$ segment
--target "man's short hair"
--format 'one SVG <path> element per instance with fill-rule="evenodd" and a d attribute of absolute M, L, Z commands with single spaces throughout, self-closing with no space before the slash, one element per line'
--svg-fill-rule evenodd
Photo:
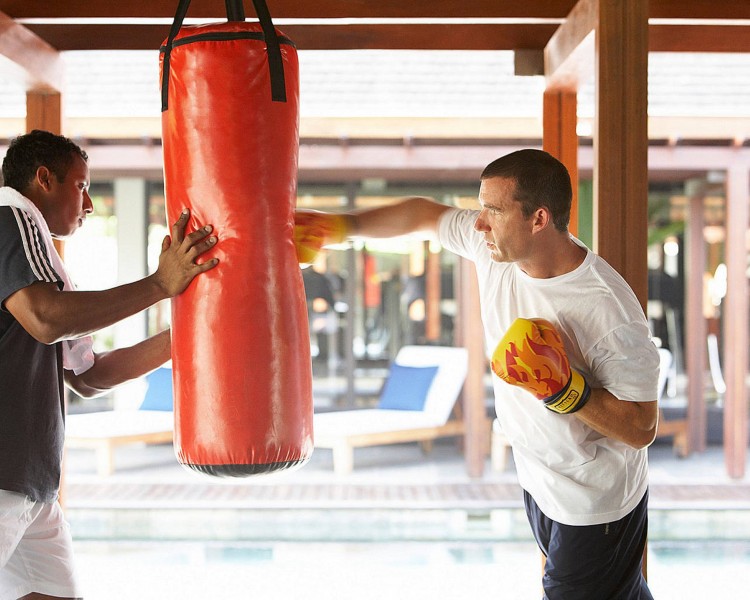
<path fill-rule="evenodd" d="M 533 149 L 522 149 L 499 158 L 487 165 L 481 176 L 482 180 L 497 177 L 509 178 L 515 180 L 516 184 L 514 199 L 520 202 L 524 217 L 529 218 L 537 208 L 545 207 L 550 211 L 555 228 L 560 231 L 566 231 L 569 223 L 572 198 L 572 187 L 569 173 L 563 164 L 547 152 Z"/>
<path fill-rule="evenodd" d="M 59 182 L 64 181 L 69 169 L 72 165 L 77 155 L 87 162 L 89 157 L 80 147 L 71 140 L 65 137 L 41 130 L 34 130 L 12 140 L 2 164 L 2 173 L 4 185 L 13 188 L 22 193 L 35 177 L 38 168 L 42 166 L 47 167 L 55 176 Z"/>

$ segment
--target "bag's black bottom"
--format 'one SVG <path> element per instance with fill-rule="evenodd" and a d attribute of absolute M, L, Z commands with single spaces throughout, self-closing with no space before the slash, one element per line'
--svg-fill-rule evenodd
<path fill-rule="evenodd" d="M 213 465 L 194 464 L 180 463 L 187 468 L 205 474 L 218 477 L 246 477 L 267 474 L 300 466 L 308 461 L 309 457 L 303 458 L 291 461 L 284 461 L 262 464 L 235 464 Z"/>

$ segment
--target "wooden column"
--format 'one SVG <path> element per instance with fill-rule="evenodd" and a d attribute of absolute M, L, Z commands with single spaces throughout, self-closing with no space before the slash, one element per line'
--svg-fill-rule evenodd
<path fill-rule="evenodd" d="M 35 129 L 45 130 L 57 134 L 62 134 L 62 113 L 61 94 L 57 92 L 29 91 L 26 96 L 27 115 L 26 118 L 26 131 L 29 132 Z"/>
<path fill-rule="evenodd" d="M 40 91 L 28 91 L 26 95 L 26 133 L 38 129 L 45 130 L 59 135 L 62 131 L 62 111 L 61 94 L 58 92 Z M 53 242 L 60 256 L 64 258 L 64 242 L 56 239 Z"/>
<path fill-rule="evenodd" d="M 648 185 L 647 162 L 648 0 L 579 0 L 545 47 L 544 55 L 547 90 L 573 91 L 590 78 L 593 63 L 596 97 L 594 143 L 594 249 L 623 275 L 634 290 L 645 310 L 647 298 L 647 199 Z"/>
<path fill-rule="evenodd" d="M 356 360 L 354 353 L 354 340 L 358 309 L 357 304 L 357 297 L 356 282 L 359 276 L 356 250 L 350 246 L 346 251 L 346 281 L 344 285 L 344 298 L 348 308 L 345 314 L 345 325 L 343 333 L 343 339 L 344 371 L 346 379 L 346 393 L 344 397 L 336 400 L 337 408 L 344 407 L 350 408 L 355 406 L 356 394 L 356 384 L 355 380 Z M 346 185 L 347 210 L 352 211 L 356 209 L 356 203 L 358 188 L 355 183 L 351 182 Z"/>
<path fill-rule="evenodd" d="M 734 478 L 744 478 L 748 437 L 747 375 L 748 371 L 748 319 L 747 234 L 750 212 L 750 182 L 748 166 L 744 164 L 733 164 L 727 171 L 727 195 L 725 260 L 727 265 L 727 292 L 724 302 L 723 311 L 725 376 L 727 387 L 724 400 L 724 451 L 726 468 L 729 475 Z"/>
<path fill-rule="evenodd" d="M 564 164 L 570 173 L 573 192 L 569 230 L 574 235 L 578 236 L 578 140 L 576 128 L 577 124 L 577 93 L 572 90 L 559 90 L 551 89 L 545 91 L 543 98 L 543 149 L 553 155 Z"/>
<path fill-rule="evenodd" d="M 425 307 L 426 311 L 425 318 L 425 338 L 430 342 L 436 342 L 440 340 L 441 332 L 441 315 L 440 311 L 441 295 L 441 280 L 440 257 L 438 253 L 430 251 L 429 242 L 425 242 Z"/>
<path fill-rule="evenodd" d="M 456 287 L 458 291 L 459 319 L 457 324 L 456 343 L 467 348 L 469 357 L 468 372 L 462 394 L 465 429 L 465 457 L 467 472 L 470 477 L 481 478 L 484 472 L 484 466 L 489 444 L 489 430 L 485 404 L 484 378 L 487 368 L 484 346 L 484 337 L 479 308 L 479 291 L 476 272 L 473 263 L 462 259 L 458 262 Z"/>
<path fill-rule="evenodd" d="M 706 450 L 707 420 L 706 407 L 704 395 L 704 381 L 707 362 L 707 325 L 703 310 L 703 292 L 706 263 L 704 237 L 704 207 L 705 187 L 701 181 L 698 187 L 694 186 L 692 190 L 688 189 L 689 201 L 689 211 L 687 236 L 686 283 L 685 347 L 690 350 L 686 353 L 686 367 L 688 382 L 687 390 L 688 402 L 687 414 L 688 426 L 688 451 L 702 451 Z"/>
<path fill-rule="evenodd" d="M 648 187 L 647 155 L 648 150 L 647 113 L 648 52 L 648 0 L 579 0 L 545 47 L 545 68 L 548 90 L 576 91 L 589 74 L 592 52 L 594 61 L 595 95 L 594 165 L 593 170 L 594 202 L 594 249 L 622 275 L 634 290 L 645 312 L 647 300 L 647 221 Z M 545 148 L 548 134 L 554 139 L 560 135 L 547 120 L 548 101 L 545 97 Z M 646 551 L 644 547 L 643 575 L 647 574 Z"/>
<path fill-rule="evenodd" d="M 647 297 L 647 211 L 648 189 L 647 154 L 648 5 L 648 0 L 601 1 L 597 3 L 598 21 L 595 39 L 596 114 L 594 140 L 594 198 L 595 248 L 628 282 L 645 308 Z"/>

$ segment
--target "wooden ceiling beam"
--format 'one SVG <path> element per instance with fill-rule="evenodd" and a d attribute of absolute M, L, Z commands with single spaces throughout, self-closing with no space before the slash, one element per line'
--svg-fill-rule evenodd
<path fill-rule="evenodd" d="M 750 19 L 750 5 L 743 1 L 707 0 L 649 0 L 648 18 L 675 19 L 718 19 L 723 20 Z"/>
<path fill-rule="evenodd" d="M 514 145 L 510 144 L 455 146 L 348 146 L 312 144 L 302 140 L 300 148 L 300 180 L 306 183 L 312 181 L 351 181 L 373 176 L 383 177 L 386 172 L 390 179 L 416 181 L 422 178 L 434 181 L 463 181 L 475 186 L 485 165 L 496 158 L 521 148 L 540 147 L 539 144 Z M 708 171 L 725 171 L 730 164 L 750 165 L 750 148 L 706 147 L 649 147 L 648 152 L 649 180 L 683 180 L 689 176 L 704 177 Z M 89 155 L 93 174 L 98 179 L 134 174 L 160 177 L 163 167 L 161 146 L 131 145 L 87 145 L 84 140 L 83 146 Z M 594 160 L 593 147 L 583 145 L 579 150 L 579 171 L 583 177 L 591 177 Z M 8 149 L 0 143 L 0 156 Z M 455 156 L 463 157 L 458 163 Z"/>
<path fill-rule="evenodd" d="M 401 0 L 318 0 L 311 2 L 296 0 L 267 0 L 269 10 L 273 18 L 490 18 L 495 17 L 518 18 L 548 18 L 563 17 L 569 13 L 576 0 L 542 0 L 519 2 L 491 0 L 434 0 L 405 2 Z M 104 2 L 100 0 L 77 0 L 73 2 L 31 2 L 27 0 L 0 0 L 0 9 L 15 18 L 83 18 L 87 17 L 120 18 L 132 17 L 153 18 L 173 17 L 176 9 L 176 0 L 122 0 L 115 2 Z M 187 16 L 197 18 L 212 18 L 226 15 L 224 0 L 195 0 L 190 7 Z M 245 2 L 247 15 L 254 14 L 251 2 Z"/>
<path fill-rule="evenodd" d="M 5 14 L 0 11 L 0 67 L 0 71 L 10 74 L 13 79 L 24 81 L 27 91 L 52 91 L 56 92 L 62 89 L 63 66 L 59 53 L 46 42 Z"/>
<path fill-rule="evenodd" d="M 595 32 L 597 24 L 596 2 L 589 0 L 580 0 L 567 19 L 554 33 L 544 49 L 545 67 L 548 89 L 575 89 L 593 75 L 595 47 Z M 653 24 L 649 27 L 649 52 L 750 52 L 750 38 L 748 26 L 736 25 L 701 25 Z"/>
<path fill-rule="evenodd" d="M 280 28 L 292 38 L 300 49 L 413 49 L 436 50 L 498 50 L 531 49 L 543 45 L 556 29 L 557 25 L 509 25 L 499 24 L 450 25 L 436 24 L 434 25 L 350 25 L 328 26 L 287 25 Z"/>
<path fill-rule="evenodd" d="M 576 91 L 593 74 L 595 63 L 595 33 L 598 21 L 597 0 L 580 0 L 573 9 L 565 22 L 560 25 L 547 44 L 544 50 L 545 73 L 547 90 L 563 90 Z"/>
<path fill-rule="evenodd" d="M 649 28 L 649 52 L 716 52 L 739 53 L 750 52 L 750 30 L 749 26 L 731 25 L 658 25 L 651 24 Z"/>
<path fill-rule="evenodd" d="M 527 0 L 520 2 L 493 0 L 430 0 L 405 2 L 401 0 L 319 0 L 313 2 L 301 2 L 297 0 L 267 0 L 273 18 L 525 18 L 532 19 L 565 18 L 576 4 L 576 0 Z M 73 2 L 32 2 L 28 0 L 0 0 L 0 10 L 14 18 L 165 18 L 174 16 L 176 5 L 175 0 L 122 0 L 115 2 L 104 2 L 100 0 L 77 0 Z M 710 0 L 651 0 L 649 6 L 649 18 L 670 19 L 700 19 L 725 20 L 750 19 L 750 5 L 746 2 L 737 2 Z M 215 18 L 226 14 L 223 0 L 195 0 L 190 7 L 189 16 L 197 18 Z M 251 14 L 252 6 L 246 1 L 246 13 Z"/>
<path fill-rule="evenodd" d="M 527 25 L 479 24 L 471 25 L 356 25 L 283 25 L 278 28 L 294 41 L 298 49 L 311 50 L 369 49 L 474 50 L 505 50 L 542 48 L 557 27 L 553 24 L 531 26 Z M 60 51 L 73 50 L 132 50 L 155 49 L 161 45 L 169 33 L 169 25 L 96 25 L 92 24 L 44 25 L 29 24 L 28 29 Z"/>
<path fill-rule="evenodd" d="M 304 50 L 374 49 L 437 50 L 447 49 L 464 50 L 541 50 L 549 43 L 558 28 L 555 24 L 523 25 L 499 24 L 448 25 L 431 24 L 409 25 L 398 24 L 379 25 L 283 25 L 278 28 L 293 39 L 298 48 Z M 79 50 L 145 50 L 158 48 L 167 36 L 169 25 L 83 24 L 52 25 L 48 24 L 29 24 L 26 29 L 58 51 Z M 651 25 L 649 29 L 649 47 L 651 52 L 750 52 L 749 27 L 731 26 Z M 558 45 L 555 51 L 558 57 L 565 56 L 565 49 Z"/>

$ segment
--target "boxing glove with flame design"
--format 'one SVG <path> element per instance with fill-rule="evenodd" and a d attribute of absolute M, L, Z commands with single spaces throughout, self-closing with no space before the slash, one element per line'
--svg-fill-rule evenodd
<path fill-rule="evenodd" d="M 493 354 L 491 365 L 493 372 L 509 384 L 521 387 L 533 394 L 542 401 L 549 410 L 564 414 L 572 413 L 582 408 L 590 397 L 591 389 L 582 375 L 571 368 L 559 333 L 549 321 L 542 319 L 528 319 L 518 318 L 513 323 L 497 346 Z"/>

